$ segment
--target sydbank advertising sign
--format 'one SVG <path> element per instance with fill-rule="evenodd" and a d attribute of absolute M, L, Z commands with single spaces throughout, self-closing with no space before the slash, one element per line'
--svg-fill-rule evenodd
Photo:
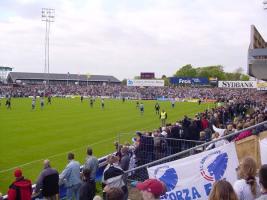
<path fill-rule="evenodd" d="M 161 199 L 172 200 L 188 199 L 207 200 L 212 188 L 213 183 L 218 180 L 225 179 L 233 184 L 237 179 L 236 172 L 235 170 L 238 165 L 238 160 L 234 143 L 229 143 L 229 144 L 185 158 L 174 161 L 156 166 L 151 167 L 147 169 L 150 178 L 155 178 L 160 180 L 165 183 L 167 190 L 166 194 L 160 197 Z"/>
<path fill-rule="evenodd" d="M 257 88 L 257 84 L 256 81 L 219 81 L 218 83 L 218 87 L 225 88 Z"/>
<path fill-rule="evenodd" d="M 128 79 L 127 82 L 127 86 L 141 86 L 139 87 L 146 86 L 162 87 L 164 86 L 164 80 L 154 80 L 140 79 L 136 80 L 132 79 Z"/>

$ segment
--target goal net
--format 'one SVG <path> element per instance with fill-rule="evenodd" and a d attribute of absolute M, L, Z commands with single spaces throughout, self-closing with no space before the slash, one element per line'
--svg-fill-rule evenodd
<path fill-rule="evenodd" d="M 120 92 L 120 98 L 133 99 L 141 99 L 141 94 L 137 92 Z"/>

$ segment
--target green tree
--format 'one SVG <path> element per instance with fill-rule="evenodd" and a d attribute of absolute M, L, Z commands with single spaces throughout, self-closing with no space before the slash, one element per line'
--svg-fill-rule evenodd
<path fill-rule="evenodd" d="M 165 86 L 169 86 L 170 84 L 169 78 L 165 75 L 161 75 L 163 76 L 160 78 L 164 80 L 164 84 Z"/>
<path fill-rule="evenodd" d="M 180 77 L 196 77 L 197 73 L 195 68 L 193 68 L 191 64 L 188 64 L 184 66 L 179 69 L 175 74 L 175 76 Z"/>
<path fill-rule="evenodd" d="M 245 81 L 249 81 L 249 79 L 250 79 L 248 75 L 242 74 L 240 78 L 240 80 Z"/>
<path fill-rule="evenodd" d="M 234 81 L 240 80 L 244 81 L 249 80 L 249 76 L 248 76 L 244 74 L 243 75 L 243 71 L 244 71 L 242 67 L 237 67 L 239 68 L 235 69 L 233 73 L 227 72 L 225 72 L 225 80 Z"/>
<path fill-rule="evenodd" d="M 239 67 L 232 72 L 224 72 L 223 66 L 220 65 L 208 66 L 193 68 L 193 66 L 189 64 L 188 64 L 179 69 L 176 73 L 175 76 L 186 77 L 204 77 L 209 78 L 211 77 L 218 78 L 218 80 L 233 80 L 231 81 L 240 80 L 249 80 L 249 76 L 243 74 L 243 68 L 241 67 Z"/>
<path fill-rule="evenodd" d="M 121 83 L 123 85 L 127 85 L 127 79 L 123 79 Z"/>
<path fill-rule="evenodd" d="M 140 76 L 135 76 L 134 79 L 137 80 L 141 78 Z"/>

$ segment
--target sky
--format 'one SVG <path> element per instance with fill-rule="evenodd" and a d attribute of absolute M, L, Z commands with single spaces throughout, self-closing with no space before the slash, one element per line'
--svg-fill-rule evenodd
<path fill-rule="evenodd" d="M 120 79 L 137 77 L 141 72 L 155 72 L 157 77 L 164 75 L 171 76 L 183 65 L 190 64 L 196 67 L 212 65 L 222 65 L 226 71 L 233 71 L 241 66 L 246 73 L 247 63 L 247 53 L 250 40 L 250 27 L 253 23 L 267 41 L 267 10 L 264 10 L 262 0 L 153 0 L 13 0 L 0 0 L 0 66 L 14 67 L 13 71 L 22 72 L 44 72 L 44 65 L 45 23 L 41 19 L 41 8 L 55 8 L 55 22 L 51 23 L 50 36 L 50 73 L 68 73 L 112 75 Z"/>

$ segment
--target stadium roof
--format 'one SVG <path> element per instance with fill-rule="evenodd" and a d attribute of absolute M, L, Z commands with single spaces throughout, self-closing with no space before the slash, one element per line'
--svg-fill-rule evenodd
<path fill-rule="evenodd" d="M 64 74 L 58 74 L 52 73 L 48 74 L 44 73 L 37 73 L 19 72 L 10 72 L 8 76 L 10 80 L 11 79 L 14 83 L 17 80 L 60 80 L 79 81 L 99 82 L 103 82 L 120 83 L 120 81 L 116 78 L 114 76 L 100 75 L 90 75 L 68 74 L 70 73 Z"/>
<path fill-rule="evenodd" d="M 248 73 L 249 75 L 261 80 L 267 80 L 267 44 L 266 42 L 261 35 L 254 25 L 251 25 L 251 30 L 250 43 L 248 51 Z"/>

